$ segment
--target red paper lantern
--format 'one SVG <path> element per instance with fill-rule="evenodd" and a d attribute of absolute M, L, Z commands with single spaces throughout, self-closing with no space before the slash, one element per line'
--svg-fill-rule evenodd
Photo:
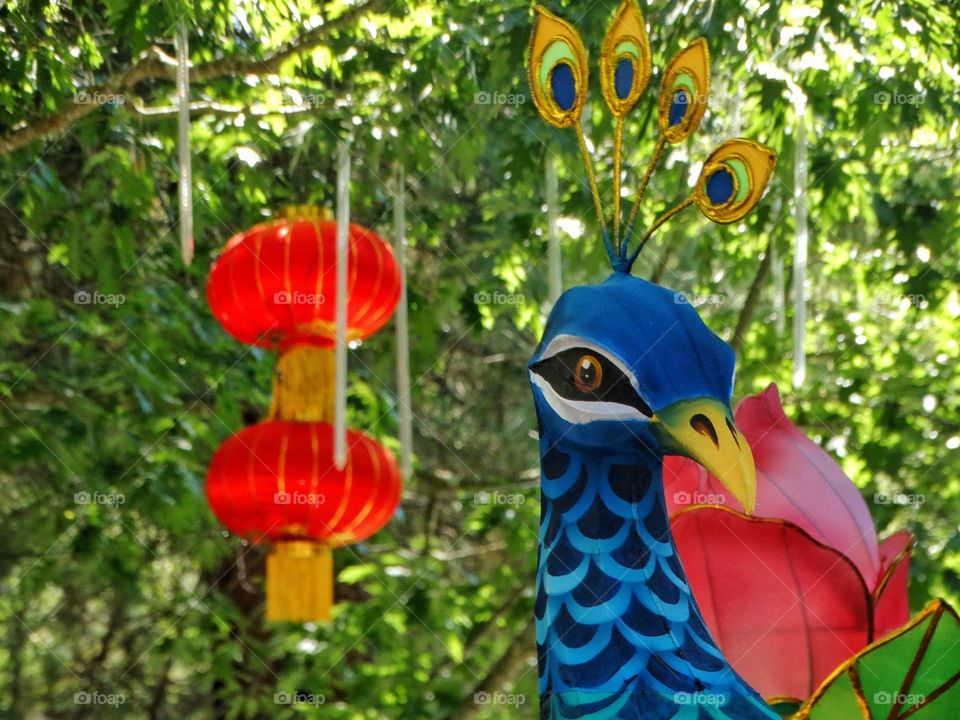
<path fill-rule="evenodd" d="M 399 504 L 401 483 L 399 470 L 393 456 L 378 442 L 364 433 L 353 429 L 347 431 L 347 461 L 341 470 L 333 464 L 334 429 L 331 424 L 273 420 L 247 427 L 224 442 L 215 454 L 208 470 L 206 491 L 209 503 L 215 514 L 230 531 L 254 541 L 310 540 L 334 547 L 365 539 L 384 526 Z"/>
<path fill-rule="evenodd" d="M 347 431 L 348 458 L 340 470 L 334 464 L 334 343 L 336 308 L 336 224 L 312 209 L 296 208 L 287 219 L 262 224 L 232 238 L 211 270 L 207 291 L 210 308 L 227 331 L 241 342 L 280 350 L 274 377 L 273 397 L 266 421 L 247 428 L 228 439 L 215 454 L 208 471 L 207 496 L 213 511 L 228 529 L 255 542 L 269 542 L 272 548 L 267 558 L 267 618 L 299 621 L 328 620 L 333 602 L 332 548 L 364 539 L 384 526 L 400 503 L 400 472 L 391 454 L 369 436 L 357 431 Z M 399 271 L 390 247 L 373 232 L 351 224 L 348 242 L 347 340 L 359 340 L 371 334 L 388 322 L 402 291 Z"/>
<path fill-rule="evenodd" d="M 334 426 L 324 423 L 274 420 L 253 425 L 230 437 L 217 451 L 208 470 L 206 490 L 209 504 L 222 523 L 233 532 L 254 542 L 270 541 L 271 551 L 267 559 L 267 616 L 268 620 L 327 620 L 334 600 L 332 548 L 367 538 L 385 525 L 400 503 L 401 476 L 394 458 L 384 447 L 361 431 L 347 430 L 347 460 L 340 470 L 333 463 Z"/>
<path fill-rule="evenodd" d="M 281 348 L 306 343 L 322 346 L 332 346 L 335 325 L 336 247 L 336 222 L 327 219 L 317 210 L 296 208 L 289 219 L 281 219 L 258 225 L 231 238 L 211 270 L 206 292 L 210 307 L 225 329 L 239 341 L 260 347 Z M 389 245 L 373 232 L 358 225 L 351 225 L 349 233 L 347 339 L 353 341 L 369 337 L 387 322 L 397 304 L 401 289 L 399 269 Z"/>

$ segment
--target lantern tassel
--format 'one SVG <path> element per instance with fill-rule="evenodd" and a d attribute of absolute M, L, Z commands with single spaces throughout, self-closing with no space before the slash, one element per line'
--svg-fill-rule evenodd
<path fill-rule="evenodd" d="M 293 539 L 277 541 L 271 548 L 266 565 L 266 619 L 273 621 L 309 622 L 330 620 L 333 601 L 333 570 L 332 551 L 329 546 L 308 540 Z"/>
<path fill-rule="evenodd" d="M 274 377 L 272 398 L 268 418 L 294 421 L 334 423 L 335 415 L 335 357 L 332 349 L 308 345 L 295 345 L 282 352 L 277 361 Z"/>

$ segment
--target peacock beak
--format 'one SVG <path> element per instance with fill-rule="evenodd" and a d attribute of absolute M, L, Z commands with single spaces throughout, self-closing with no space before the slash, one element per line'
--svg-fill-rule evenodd
<path fill-rule="evenodd" d="M 710 398 L 698 398 L 674 403 L 655 413 L 651 426 L 665 453 L 679 455 L 692 459 L 703 466 L 722 483 L 725 487 L 741 504 L 748 514 L 753 514 L 756 494 L 756 471 L 752 452 L 746 440 L 733 423 L 730 409 L 726 404 Z"/>

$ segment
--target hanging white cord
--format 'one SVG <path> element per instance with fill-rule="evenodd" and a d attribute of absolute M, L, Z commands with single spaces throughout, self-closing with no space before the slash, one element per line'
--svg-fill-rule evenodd
<path fill-rule="evenodd" d="M 792 94 L 794 103 L 795 123 L 794 204 L 796 238 L 794 259 L 793 278 L 794 311 L 793 332 L 794 339 L 793 356 L 794 365 L 792 381 L 795 389 L 803 384 L 806 374 L 805 338 L 806 332 L 806 284 L 808 245 L 807 205 L 807 185 L 808 181 L 807 162 L 806 115 L 806 96 L 799 87 L 793 87 Z"/>
<path fill-rule="evenodd" d="M 546 158 L 545 176 L 548 230 L 548 250 L 547 254 L 549 299 L 551 306 L 558 300 L 562 291 L 562 258 L 559 238 L 558 223 L 558 184 L 555 161 L 553 156 L 549 151 Z"/>
<path fill-rule="evenodd" d="M 770 257 L 773 291 L 774 327 L 777 338 L 783 338 L 785 331 L 785 305 L 784 288 L 785 284 L 784 271 L 784 262 L 783 257 L 779 249 L 775 235 L 770 242 Z M 778 197 L 773 204 L 773 217 L 780 217 L 780 203 Z"/>
<path fill-rule="evenodd" d="M 179 182 L 178 186 L 180 241 L 180 250 L 183 263 L 188 266 L 192 263 L 194 252 L 192 186 L 190 134 L 189 56 L 188 40 L 186 22 L 180 21 L 176 37 L 177 69 L 176 80 L 178 103 L 178 140 Z"/>
<path fill-rule="evenodd" d="M 336 294 L 335 317 L 335 412 L 334 435 L 334 457 L 335 465 L 339 470 L 345 466 L 347 454 L 346 437 L 347 322 L 347 287 L 349 252 L 348 244 L 350 215 L 349 196 L 350 160 L 348 145 L 345 141 L 338 141 L 338 148 L 336 227 Z"/>
<path fill-rule="evenodd" d="M 406 231 L 405 208 L 405 188 L 404 171 L 401 163 L 394 163 L 394 205 L 393 212 L 394 250 L 400 274 L 401 290 L 396 317 L 397 370 L 398 405 L 401 465 L 402 476 L 405 480 L 411 477 L 412 469 L 412 416 L 409 359 L 409 335 L 407 293 Z"/>

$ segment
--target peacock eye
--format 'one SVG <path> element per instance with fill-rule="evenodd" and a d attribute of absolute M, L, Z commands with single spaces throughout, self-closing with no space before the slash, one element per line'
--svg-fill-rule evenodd
<path fill-rule="evenodd" d="M 603 381 L 603 369 L 599 360 L 593 354 L 584 354 L 578 359 L 574 372 L 574 381 L 577 389 L 583 392 L 594 392 L 600 387 Z"/>
<path fill-rule="evenodd" d="M 544 356 L 530 366 L 535 385 L 549 391 L 548 402 L 563 417 L 573 422 L 585 422 L 601 419 L 651 418 L 653 412 L 638 392 L 633 374 L 622 362 L 608 356 L 598 349 L 585 343 L 575 342 L 580 339 L 572 336 L 558 336 L 565 346 L 551 352 L 549 345 Z"/>

